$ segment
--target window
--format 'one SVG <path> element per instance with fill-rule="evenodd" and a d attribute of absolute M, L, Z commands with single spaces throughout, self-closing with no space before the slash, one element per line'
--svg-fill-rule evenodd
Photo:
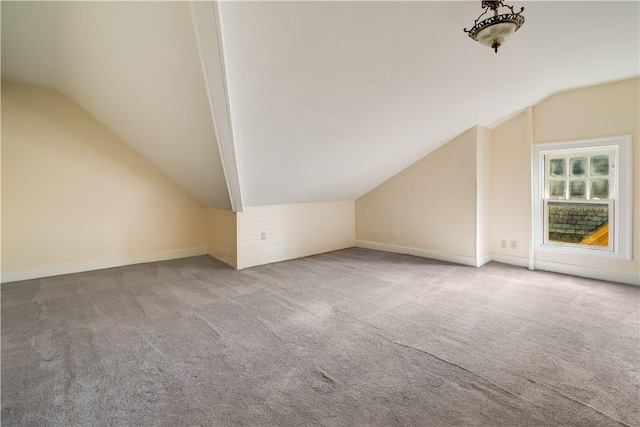
<path fill-rule="evenodd" d="M 544 218 L 544 244 L 588 246 L 596 249 L 613 250 L 613 239 L 608 237 L 614 226 L 612 216 L 614 211 L 612 193 L 615 187 L 615 148 L 597 149 L 592 150 L 566 151 L 555 150 L 544 153 L 545 171 Z"/>
<path fill-rule="evenodd" d="M 587 254 L 596 254 L 630 259 L 630 179 L 630 136 L 594 140 L 544 144 L 540 144 L 534 147 L 534 226 L 536 249 L 545 250 L 578 251 Z"/>

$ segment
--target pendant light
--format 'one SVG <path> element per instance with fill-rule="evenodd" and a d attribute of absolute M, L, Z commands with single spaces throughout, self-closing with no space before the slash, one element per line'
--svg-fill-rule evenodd
<path fill-rule="evenodd" d="M 497 53 L 499 47 L 507 41 L 511 35 L 517 31 L 523 24 L 526 19 L 521 14 L 524 10 L 523 6 L 519 12 L 514 12 L 513 7 L 505 4 L 501 1 L 489 1 L 483 0 L 482 5 L 484 11 L 475 21 L 473 27 L 469 30 L 463 29 L 473 39 L 484 45 L 492 48 Z M 481 21 L 481 18 L 491 10 L 495 14 Z M 499 14 L 498 10 L 502 7 L 509 10 L 507 13 Z"/>

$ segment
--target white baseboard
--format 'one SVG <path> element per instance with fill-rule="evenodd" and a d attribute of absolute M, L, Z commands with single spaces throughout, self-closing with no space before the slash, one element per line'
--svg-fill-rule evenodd
<path fill-rule="evenodd" d="M 566 264 L 549 261 L 545 261 L 535 260 L 535 269 L 588 278 L 640 286 L 640 274 L 637 274 L 607 270 L 597 268 L 573 265 Z"/>
<path fill-rule="evenodd" d="M 492 254 L 488 254 L 483 256 L 482 257 L 476 258 L 476 267 L 480 267 L 493 260 L 492 258 Z"/>
<path fill-rule="evenodd" d="M 494 261 L 506 264 L 522 267 L 528 267 L 528 262 L 529 262 L 528 258 L 518 257 L 510 255 L 496 254 L 491 254 L 492 261 Z"/>
<path fill-rule="evenodd" d="M 30 269 L 1 272 L 1 282 L 5 283 L 89 271 L 136 264 L 169 260 L 208 254 L 205 247 L 162 252 L 76 263 L 42 267 Z M 478 258 L 443 253 L 421 249 L 357 240 L 354 245 L 358 247 L 396 253 L 407 254 L 470 266 L 479 267 L 490 261 L 494 261 L 526 268 L 528 264 L 528 258 L 497 254 L 491 254 Z M 571 265 L 547 261 L 539 261 L 535 261 L 535 269 L 595 279 L 640 286 L 640 274 L 612 271 L 589 267 Z"/>
<path fill-rule="evenodd" d="M 518 257 L 509 255 L 495 254 L 490 254 L 477 258 L 443 253 L 415 248 L 392 245 L 367 241 L 356 240 L 355 245 L 358 247 L 395 253 L 406 254 L 427 258 L 450 262 L 463 265 L 479 267 L 491 261 L 527 268 L 529 264 L 528 258 Z M 535 260 L 535 269 L 540 270 L 588 278 L 640 286 L 640 274 L 627 273 L 582 266 L 571 265 L 547 261 L 543 261 Z"/>
<path fill-rule="evenodd" d="M 480 261 L 474 257 L 450 254 L 432 251 L 416 248 L 392 245 L 368 241 L 356 240 L 354 245 L 357 247 L 396 253 L 413 255 L 415 256 L 460 264 L 470 266 L 477 267 Z"/>
<path fill-rule="evenodd" d="M 6 271 L 1 272 L 1 282 L 4 283 L 68 274 L 123 266 L 144 263 L 162 261 L 208 254 L 205 247 L 194 248 L 177 250 L 106 259 L 66 264 L 41 267 L 30 269 Z"/>

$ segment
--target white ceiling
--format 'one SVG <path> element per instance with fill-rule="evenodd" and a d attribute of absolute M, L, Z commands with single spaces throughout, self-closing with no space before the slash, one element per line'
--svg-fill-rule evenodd
<path fill-rule="evenodd" d="M 222 2 L 220 9 L 231 113 L 243 202 L 245 206 L 347 200 L 357 198 L 469 127 L 492 124 L 558 91 L 636 76 L 640 65 L 640 2 L 512 2 L 516 7 L 525 6 L 526 24 L 497 53 L 469 39 L 461 28 L 470 27 L 481 12 L 480 0 L 467 2 Z M 221 166 L 187 4 L 162 2 L 2 3 L 2 78 L 51 87 L 68 95 L 207 206 L 229 208 L 229 199 Z"/>
<path fill-rule="evenodd" d="M 206 206 L 229 209 L 230 203 L 211 117 L 188 2 L 10 2 L 2 1 L 2 79 L 53 88 L 71 98 L 193 196 Z"/>
<path fill-rule="evenodd" d="M 470 39 L 462 30 L 470 27 L 481 12 L 480 2 L 222 2 L 221 13 L 231 106 L 244 203 L 250 205 L 355 199 L 466 129 L 478 124 L 487 126 L 560 90 L 635 76 L 639 74 L 639 2 L 523 2 L 515 0 L 511 4 L 525 7 L 526 24 L 496 53 Z"/>

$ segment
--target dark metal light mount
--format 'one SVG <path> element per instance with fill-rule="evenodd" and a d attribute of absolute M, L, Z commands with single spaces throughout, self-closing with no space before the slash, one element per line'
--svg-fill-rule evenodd
<path fill-rule="evenodd" d="M 507 41 L 509 37 L 523 25 L 525 18 L 521 15 L 524 10 L 523 6 L 519 12 L 514 12 L 513 7 L 506 4 L 502 1 L 491 1 L 483 0 L 482 5 L 484 11 L 474 22 L 474 26 L 469 30 L 463 29 L 473 39 L 484 45 L 491 47 L 497 53 L 499 47 Z M 509 9 L 510 13 L 499 14 L 498 10 L 502 7 Z M 490 11 L 494 11 L 494 15 L 481 21 L 481 18 Z"/>

